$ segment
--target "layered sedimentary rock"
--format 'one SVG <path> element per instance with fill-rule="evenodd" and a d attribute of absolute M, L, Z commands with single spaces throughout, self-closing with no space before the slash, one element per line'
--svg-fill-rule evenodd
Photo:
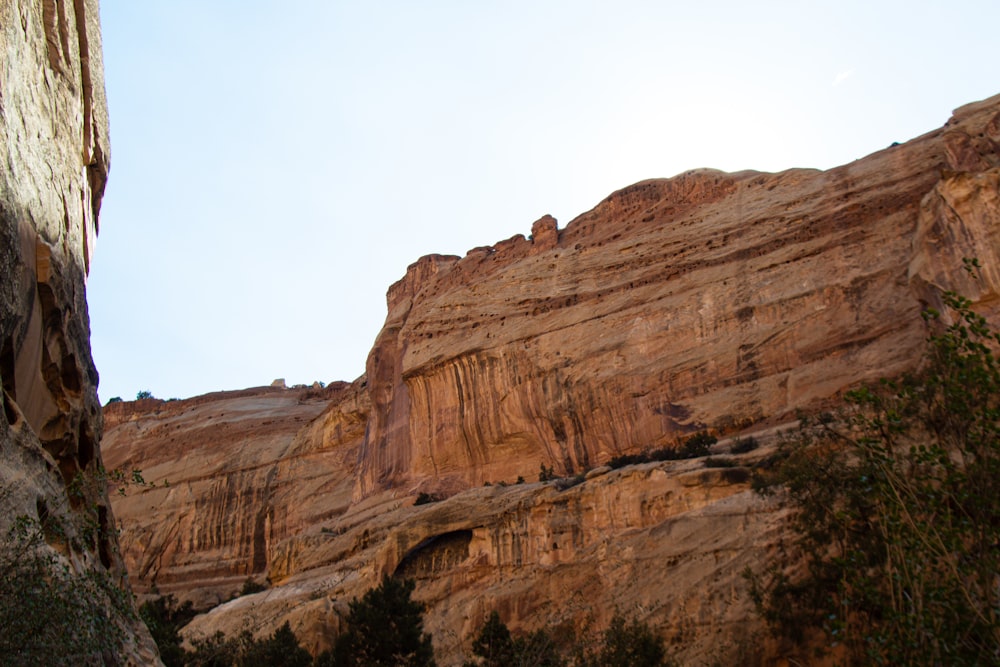
<path fill-rule="evenodd" d="M 0 2 L 0 230 L 0 380 L 3 405 L 0 426 L 0 530 L 4 536 L 15 517 L 60 524 L 68 536 L 47 535 L 49 546 L 76 572 L 95 570 L 123 576 L 110 509 L 103 488 L 80 482 L 99 476 L 102 416 L 96 393 L 98 377 L 90 354 L 85 282 L 98 229 L 98 216 L 108 171 L 108 129 L 97 0 L 4 2 Z M 156 664 L 155 647 L 140 624 L 131 630 L 139 633 L 127 659 L 143 664 Z M 91 510 L 98 524 L 95 540 L 71 532 Z M 79 489 L 70 498 L 66 487 Z"/>
<path fill-rule="evenodd" d="M 328 648 L 348 613 L 348 602 L 376 583 L 383 574 L 411 577 L 417 582 L 415 597 L 426 605 L 426 629 L 433 634 L 438 664 L 459 665 L 471 657 L 471 642 L 490 612 L 496 610 L 514 632 L 524 632 L 546 627 L 560 637 L 572 632 L 579 641 L 588 641 L 619 612 L 644 619 L 665 636 L 680 664 L 753 662 L 767 653 L 762 624 L 754 615 L 742 572 L 773 558 L 782 534 L 782 513 L 749 490 L 747 468 L 706 469 L 700 460 L 635 466 L 620 470 L 596 469 L 586 481 L 566 489 L 560 481 L 471 488 L 441 502 L 414 506 L 411 500 L 383 496 L 316 530 L 282 542 L 269 569 L 272 589 L 235 599 L 196 619 L 184 632 L 190 638 L 237 632 L 247 623 L 266 634 L 286 620 L 313 653 Z"/>
<path fill-rule="evenodd" d="M 262 578 L 281 542 L 343 514 L 350 504 L 357 448 L 364 433 L 365 397 L 343 382 L 325 389 L 265 387 L 236 392 L 223 392 L 185 401 L 150 400 L 110 404 L 106 409 L 105 461 L 108 467 L 127 470 L 137 468 L 157 487 L 116 500 L 116 516 L 122 531 L 123 554 L 138 592 L 147 591 L 154 586 L 163 593 L 176 593 L 203 606 L 212 606 L 236 592 L 248 578 Z"/>
<path fill-rule="evenodd" d="M 601 474 L 599 467 L 617 454 L 673 445 L 691 431 L 756 432 L 789 420 L 796 410 L 826 407 L 848 386 L 912 369 L 920 362 L 927 330 L 920 311 L 939 304 L 941 289 L 957 289 L 997 323 L 1000 288 L 1000 97 L 960 108 L 945 127 L 831 171 L 794 170 L 777 174 L 695 171 L 625 187 L 561 229 L 550 216 L 533 223 L 530 238 L 518 237 L 456 257 L 424 256 L 388 292 L 388 316 L 360 380 L 324 390 L 265 388 L 170 403 L 108 407 L 107 461 L 142 468 L 158 488 L 116 501 L 126 555 L 137 583 L 207 603 L 230 596 L 248 576 L 272 582 L 269 591 L 227 602 L 192 623 L 188 636 L 253 627 L 267 633 L 286 619 L 314 651 L 328 645 L 347 610 L 347 601 L 393 572 L 415 577 L 441 664 L 460 664 L 484 616 L 495 607 L 512 628 L 567 627 L 583 633 L 600 631 L 616 608 L 648 621 L 674 643 L 681 664 L 732 663 L 760 636 L 740 572 L 772 559 L 782 540 L 782 512 L 749 492 L 745 470 L 708 470 L 693 462 L 652 464 Z M 540 464 L 566 476 L 591 471 L 586 481 L 569 489 L 537 481 Z M 962 271 L 963 257 L 977 257 L 985 268 L 978 280 Z M 444 502 L 412 506 L 419 491 L 447 498 Z"/>
<path fill-rule="evenodd" d="M 537 222 L 530 240 L 521 236 L 457 257 L 429 256 L 417 261 L 388 293 L 388 317 L 366 366 L 373 411 L 362 455 L 357 497 L 397 487 L 453 490 L 492 479 L 532 473 L 543 460 L 564 472 L 585 469 L 621 452 L 674 443 L 687 432 L 708 428 L 722 431 L 818 404 L 851 384 L 908 369 L 918 359 L 925 334 L 920 312 L 940 288 L 959 287 L 987 301 L 1000 285 L 997 253 L 998 99 L 961 108 L 944 128 L 830 171 L 794 170 L 775 174 L 692 171 L 673 178 L 645 181 L 623 189 L 557 231 L 551 217 Z M 957 277 L 963 256 L 975 256 L 991 268 L 978 286 Z"/>

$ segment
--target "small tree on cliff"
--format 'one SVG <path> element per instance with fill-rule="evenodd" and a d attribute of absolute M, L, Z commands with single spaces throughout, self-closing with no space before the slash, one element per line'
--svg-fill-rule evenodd
<path fill-rule="evenodd" d="M 402 580 L 385 576 L 379 586 L 367 592 L 362 598 L 351 601 L 346 630 L 336 641 L 333 654 L 332 664 L 338 667 L 435 667 L 430 635 L 423 633 L 423 605 L 410 599 L 416 583 L 411 580 Z M 329 661 L 329 656 L 322 659 Z"/>

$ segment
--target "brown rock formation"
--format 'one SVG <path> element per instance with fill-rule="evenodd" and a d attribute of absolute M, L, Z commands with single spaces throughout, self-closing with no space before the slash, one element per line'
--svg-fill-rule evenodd
<path fill-rule="evenodd" d="M 389 292 L 387 320 L 367 363 L 374 412 L 362 452 L 357 498 L 391 487 L 452 491 L 492 479 L 530 475 L 542 460 L 565 472 L 589 468 L 618 453 L 676 442 L 678 436 L 703 428 L 722 430 L 813 406 L 854 383 L 903 371 L 917 360 L 925 336 L 919 310 L 936 299 L 933 288 L 956 286 L 973 290 L 985 300 L 999 293 L 997 251 L 998 98 L 960 108 L 945 128 L 830 171 L 795 170 L 774 174 L 692 171 L 671 179 L 645 181 L 616 192 L 553 236 L 551 217 L 534 224 L 533 242 L 517 236 L 494 247 L 473 249 L 465 258 L 432 256 L 419 260 Z M 992 269 L 978 288 L 957 277 L 963 256 L 977 256 Z"/>
<path fill-rule="evenodd" d="M 144 401 L 114 403 L 106 407 L 105 461 L 112 468 L 141 468 L 146 479 L 160 482 L 160 486 L 116 501 L 116 515 L 122 529 L 123 553 L 137 591 L 144 592 L 154 585 L 163 593 L 176 593 L 203 606 L 213 606 L 237 591 L 248 577 L 265 574 L 279 543 L 344 513 L 350 502 L 357 447 L 365 431 L 365 397 L 351 385 L 339 383 L 325 389 L 264 387 L 236 392 L 222 392 L 184 401 Z"/>
<path fill-rule="evenodd" d="M 385 572 L 415 576 L 441 664 L 459 664 L 484 616 L 495 607 L 514 630 L 567 625 L 585 633 L 601 631 L 616 607 L 650 622 L 672 640 L 682 664 L 731 663 L 755 645 L 758 628 L 739 572 L 773 558 L 782 537 L 782 514 L 747 490 L 745 469 L 709 470 L 694 462 L 650 464 L 609 472 L 593 470 L 616 454 L 672 444 L 691 430 L 757 430 L 788 420 L 794 411 L 826 405 L 848 386 L 915 367 L 927 335 L 919 312 L 948 287 L 969 294 L 996 323 L 1000 289 L 1000 96 L 961 108 L 944 128 L 834 170 L 727 174 L 704 169 L 624 188 L 560 230 L 550 216 L 535 222 L 530 234 L 471 251 L 463 258 L 435 255 L 420 258 L 388 292 L 388 315 L 361 380 L 320 391 L 263 388 L 150 406 L 120 404 L 107 408 L 106 459 L 143 468 L 149 479 L 171 485 L 116 501 L 127 559 L 137 582 L 207 603 L 231 594 L 247 576 L 270 577 L 272 589 L 222 604 L 190 625 L 189 636 L 252 626 L 267 633 L 286 619 L 314 651 L 327 646 L 353 596 L 361 594 Z M 533 482 L 542 463 L 565 475 L 591 471 L 577 487 Z M 987 267 L 979 283 L 964 277 L 961 259 L 974 255 Z M 419 490 L 449 496 L 444 502 L 412 506 Z M 751 662 L 777 653 L 765 645 Z M 501 487 L 521 475 L 530 483 Z"/>
<path fill-rule="evenodd" d="M 81 477 L 99 475 L 102 416 L 96 393 L 97 375 L 90 353 L 85 281 L 98 229 L 98 216 L 108 171 L 108 124 L 97 0 L 4 2 L 0 3 L 0 144 L 3 148 L 0 173 L 0 378 L 3 408 L 0 418 L 0 530 L 5 534 L 16 516 L 58 521 L 68 530 L 79 523 L 73 518 L 96 507 L 99 534 L 92 541 L 72 533 L 64 539 L 49 535 L 48 544 L 74 571 L 99 570 L 123 576 L 111 512 L 103 489 L 85 488 L 84 497 L 68 498 L 67 487 Z M 155 649 L 144 627 L 137 623 L 128 660 L 138 664 L 158 664 Z"/>

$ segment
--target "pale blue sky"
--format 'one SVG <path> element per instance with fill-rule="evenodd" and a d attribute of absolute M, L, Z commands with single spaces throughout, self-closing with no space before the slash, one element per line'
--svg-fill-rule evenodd
<path fill-rule="evenodd" d="M 106 78 L 111 118 L 112 166 L 88 291 L 94 356 L 101 375 L 100 396 L 132 398 L 142 388 L 164 398 L 261 385 L 283 376 L 291 384 L 356 379 L 385 317 L 385 291 L 422 254 L 458 253 L 523 233 L 544 213 L 557 216 L 561 227 L 615 190 L 637 181 L 706 166 L 729 170 L 836 166 L 942 125 L 955 106 L 1000 93 L 995 34 L 1000 8 L 997 0 L 933 2 L 694 2 L 584 1 L 427 2 L 282 0 L 102 0 Z"/>

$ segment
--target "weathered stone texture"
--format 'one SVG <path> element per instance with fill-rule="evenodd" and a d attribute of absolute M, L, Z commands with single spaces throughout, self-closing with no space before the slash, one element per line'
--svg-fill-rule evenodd
<path fill-rule="evenodd" d="M 920 311 L 939 288 L 962 287 L 986 301 L 998 292 L 997 127 L 1000 102 L 995 98 L 959 109 L 946 127 L 830 171 L 794 170 L 775 174 L 692 171 L 673 178 L 640 182 L 615 193 L 560 231 L 556 245 L 542 220 L 535 224 L 534 242 L 549 245 L 543 252 L 522 237 L 457 258 L 424 257 L 389 292 L 389 314 L 366 367 L 374 411 L 362 452 L 357 498 L 399 487 L 449 491 L 495 479 L 532 474 L 542 461 L 564 472 L 589 468 L 616 454 L 674 443 L 689 432 L 706 428 L 722 431 L 817 405 L 852 384 L 908 369 L 918 359 L 925 333 Z M 961 257 L 976 256 L 990 269 L 979 287 L 960 277 Z"/>
<path fill-rule="evenodd" d="M 830 171 L 795 170 L 774 174 L 699 170 L 623 188 L 560 230 L 550 216 L 532 224 L 531 239 L 520 236 L 458 256 L 421 257 L 387 293 L 387 320 L 370 354 L 364 378 L 319 392 L 264 388 L 144 407 L 125 403 L 109 407 L 106 457 L 115 464 L 132 463 L 172 485 L 116 501 L 126 555 L 139 583 L 208 603 L 235 592 L 247 575 L 273 582 L 270 590 L 220 605 L 188 626 L 187 637 L 251 628 L 266 634 L 286 620 L 313 651 L 327 647 L 347 611 L 348 601 L 393 572 L 415 577 L 441 665 L 462 664 L 470 637 L 494 608 L 514 630 L 569 626 L 590 636 L 604 628 L 616 608 L 647 621 L 672 641 L 680 664 L 764 664 L 782 651 L 760 643 L 761 630 L 740 573 L 774 559 L 785 534 L 783 510 L 749 491 L 746 468 L 706 469 L 691 461 L 598 470 L 614 455 L 674 444 L 691 431 L 754 432 L 767 444 L 772 426 L 789 422 L 796 410 L 826 407 L 851 385 L 915 368 L 928 333 L 920 312 L 948 288 L 970 295 L 995 324 L 1000 318 L 1000 96 L 961 108 L 944 128 Z M 577 487 L 535 482 L 542 463 L 561 475 L 588 473 Z M 961 270 L 963 257 L 978 257 L 985 268 L 978 282 Z M 420 491 L 447 497 L 443 502 L 413 506 Z"/>
<path fill-rule="evenodd" d="M 103 490 L 71 503 L 65 488 L 81 474 L 95 474 L 101 465 L 99 442 L 103 422 L 96 392 L 98 377 L 91 357 L 85 283 L 98 229 L 98 216 L 109 165 L 108 128 L 97 0 L 3 0 L 0 4 L 0 273 L 0 378 L 4 411 L 0 419 L 0 483 L 3 487 L 0 529 L 5 532 L 16 515 L 38 518 L 39 510 L 69 517 L 80 508 L 96 504 L 101 533 L 96 544 L 80 552 L 65 544 L 52 544 L 75 569 L 101 568 L 122 574 L 112 515 Z M 140 624 L 130 660 L 144 665 L 159 662 L 150 638 Z"/>

